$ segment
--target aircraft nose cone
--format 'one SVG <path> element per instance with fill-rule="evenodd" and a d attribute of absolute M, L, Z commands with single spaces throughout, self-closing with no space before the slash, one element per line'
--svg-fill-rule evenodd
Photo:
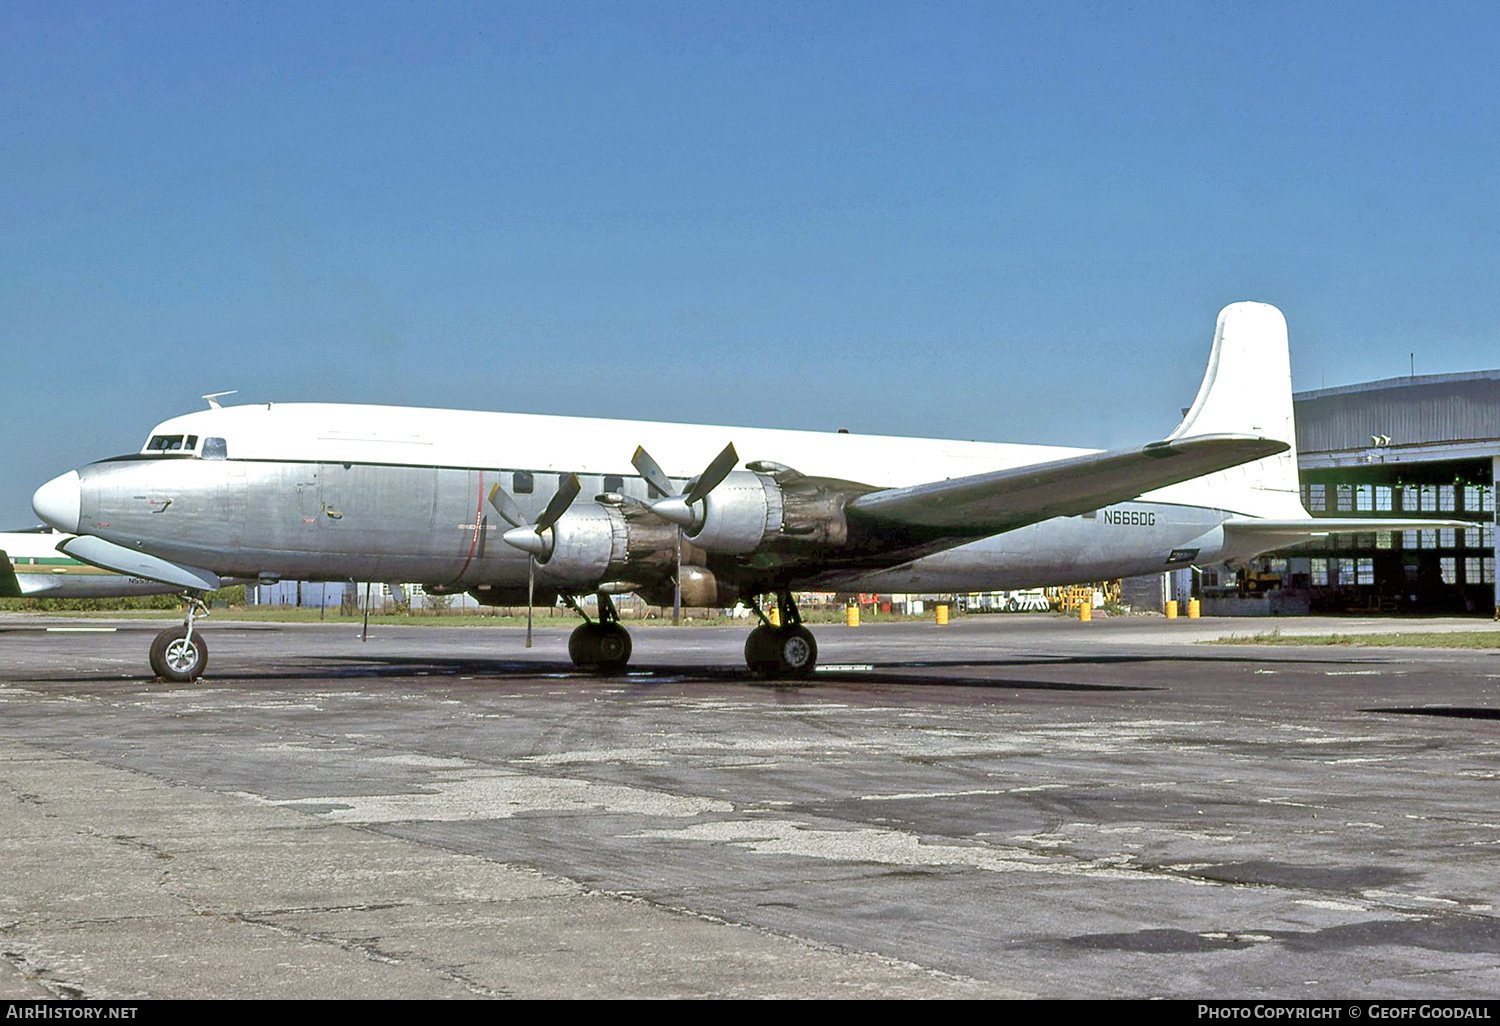
<path fill-rule="evenodd" d="M 81 507 L 81 490 L 79 473 L 70 471 L 49 481 L 35 491 L 32 502 L 33 510 L 40 519 L 57 530 L 75 535 L 78 531 Z"/>

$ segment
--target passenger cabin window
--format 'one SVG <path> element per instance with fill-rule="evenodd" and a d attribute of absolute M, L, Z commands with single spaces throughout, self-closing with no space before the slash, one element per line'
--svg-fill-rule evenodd
<path fill-rule="evenodd" d="M 513 475 L 513 490 L 518 494 L 531 494 L 534 489 L 534 482 L 533 473 L 526 471 L 516 471 Z"/>
<path fill-rule="evenodd" d="M 220 437 L 206 437 L 202 443 L 201 458 L 211 460 L 227 460 L 227 447 L 225 439 Z"/>

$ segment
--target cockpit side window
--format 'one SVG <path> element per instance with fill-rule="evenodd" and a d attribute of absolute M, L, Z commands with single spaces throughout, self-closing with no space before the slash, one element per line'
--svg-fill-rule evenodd
<path fill-rule="evenodd" d="M 178 451 L 182 449 L 184 439 L 182 435 L 157 435 L 152 437 L 146 448 L 148 452 L 161 452 Z"/>
<path fill-rule="evenodd" d="M 225 438 L 209 436 L 203 440 L 201 455 L 202 459 L 217 460 L 227 460 L 227 446 Z"/>

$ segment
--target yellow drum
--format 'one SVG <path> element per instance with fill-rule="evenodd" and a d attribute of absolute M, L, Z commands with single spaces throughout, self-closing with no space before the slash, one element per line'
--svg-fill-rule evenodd
<path fill-rule="evenodd" d="M 948 624 L 949 618 L 949 606 L 945 604 L 940 604 L 936 606 L 936 623 L 940 626 Z"/>

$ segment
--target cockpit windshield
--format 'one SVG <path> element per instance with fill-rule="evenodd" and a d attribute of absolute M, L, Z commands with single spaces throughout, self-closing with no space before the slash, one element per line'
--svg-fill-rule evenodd
<path fill-rule="evenodd" d="M 194 435 L 182 435 L 153 435 L 144 449 L 148 453 L 189 452 L 197 448 L 198 436 Z"/>

